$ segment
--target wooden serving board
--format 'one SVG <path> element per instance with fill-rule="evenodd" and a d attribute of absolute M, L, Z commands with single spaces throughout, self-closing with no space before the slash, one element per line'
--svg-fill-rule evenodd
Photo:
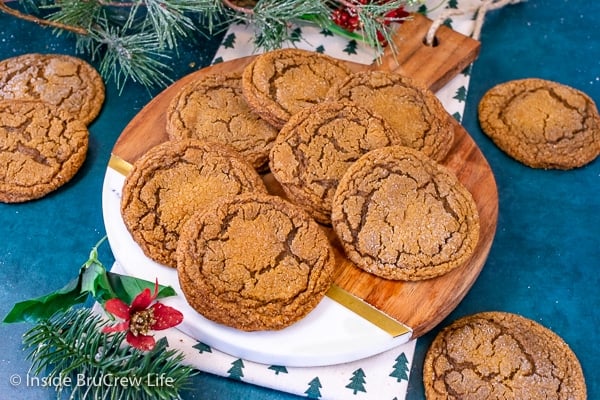
<path fill-rule="evenodd" d="M 497 190 L 493 174 L 486 160 L 475 143 L 462 126 L 457 121 L 454 126 L 455 141 L 450 153 L 443 163 L 457 174 L 459 179 L 471 192 L 477 204 L 481 223 L 480 239 L 473 256 L 468 262 L 447 274 L 437 278 L 416 282 L 406 282 L 386 280 L 362 271 L 345 258 L 342 250 L 331 229 L 327 230 L 337 251 L 339 268 L 335 281 L 336 285 L 412 329 L 412 337 L 418 337 L 429 331 L 451 312 L 467 293 L 481 271 L 490 249 L 495 234 L 498 210 Z M 479 43 L 442 26 L 436 35 L 438 46 L 428 47 L 422 43 L 431 21 L 417 14 L 414 19 L 401 25 L 394 39 L 399 50 L 395 56 L 389 52 L 385 53 L 379 61 L 369 66 L 347 62 L 354 71 L 365 69 L 379 69 L 405 74 L 421 81 L 434 90 L 439 89 L 474 60 L 479 52 Z M 205 68 L 184 77 L 163 91 L 144 107 L 125 128 L 113 148 L 113 155 L 131 164 L 153 146 L 168 140 L 166 129 L 166 111 L 171 100 L 182 87 L 191 81 L 209 74 L 241 71 L 254 57 L 246 57 Z M 266 173 L 264 180 L 271 193 L 281 195 L 282 191 L 271 174 Z"/>

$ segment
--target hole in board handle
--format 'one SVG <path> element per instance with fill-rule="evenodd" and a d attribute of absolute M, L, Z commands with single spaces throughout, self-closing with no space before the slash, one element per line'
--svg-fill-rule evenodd
<path fill-rule="evenodd" d="M 436 35 L 435 37 L 434 35 L 432 43 L 430 45 L 427 41 L 427 39 L 425 36 L 422 41 L 425 46 L 430 47 L 435 47 L 439 46 L 439 41 Z"/>

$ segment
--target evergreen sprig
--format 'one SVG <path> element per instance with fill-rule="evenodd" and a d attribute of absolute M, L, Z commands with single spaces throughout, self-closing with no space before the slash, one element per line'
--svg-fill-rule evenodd
<path fill-rule="evenodd" d="M 158 400 L 179 399 L 179 394 L 188 384 L 190 378 L 197 372 L 191 367 L 183 364 L 184 356 L 180 352 L 168 348 L 166 337 L 158 340 L 153 350 L 145 352 L 126 345 L 124 332 L 106 334 L 101 331 L 106 322 L 103 318 L 87 308 L 69 310 L 55 314 L 52 318 L 40 321 L 24 335 L 23 343 L 30 351 L 28 358 L 32 363 L 31 370 L 35 375 L 45 374 L 46 382 L 51 382 L 60 400 L 64 394 L 71 399 Z"/>
<path fill-rule="evenodd" d="M 142 31 L 130 34 L 123 34 L 123 30 L 127 28 L 111 26 L 102 22 L 102 26 L 90 31 L 88 35 L 77 37 L 76 46 L 78 50 L 89 54 L 93 57 L 100 60 L 98 70 L 105 79 L 112 79 L 121 91 L 128 79 L 138 83 L 147 88 L 158 86 L 166 86 L 173 80 L 168 74 L 168 65 L 164 62 L 170 58 L 161 44 L 161 38 L 153 31 Z"/>
<path fill-rule="evenodd" d="M 255 40 L 255 45 L 259 48 L 266 50 L 272 50 L 278 48 L 285 42 L 290 40 L 292 33 L 289 25 L 291 21 L 313 16 L 313 21 L 322 26 L 330 11 L 330 9 L 325 2 L 321 1 L 291 0 L 259 0 L 253 8 L 251 14 L 238 13 L 237 18 L 254 23 L 256 31 Z"/>

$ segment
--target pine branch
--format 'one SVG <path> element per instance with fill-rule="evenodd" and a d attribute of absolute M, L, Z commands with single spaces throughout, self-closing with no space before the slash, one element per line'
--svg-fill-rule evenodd
<path fill-rule="evenodd" d="M 388 19 L 384 16 L 391 11 L 395 10 L 409 3 L 415 4 L 417 1 L 396 0 L 392 0 L 387 2 L 366 4 L 356 8 L 361 25 L 362 36 L 365 42 L 370 46 L 376 49 L 376 53 L 380 55 L 383 50 L 383 43 L 390 45 L 395 52 L 394 43 L 392 39 L 393 31 L 392 23 L 402 22 L 401 21 Z M 379 40 L 378 32 L 384 40 Z"/>
<path fill-rule="evenodd" d="M 53 27 L 58 29 L 70 31 L 75 33 L 84 35 L 87 33 L 85 29 L 79 26 L 73 26 L 50 20 L 38 17 L 34 15 L 23 13 L 6 5 L 4 1 L 0 1 L 0 11 L 12 16 L 35 23 L 39 25 L 44 26 Z"/>
<path fill-rule="evenodd" d="M 106 322 L 99 316 L 94 314 L 89 308 L 61 312 L 50 319 L 37 324 L 24 335 L 23 344 L 31 350 L 28 359 L 32 362 L 31 371 L 37 375 L 45 373 L 49 382 L 62 383 L 54 386 L 59 400 L 64 394 L 72 398 L 82 398 L 132 400 L 177 399 L 195 371 L 190 367 L 183 364 L 183 354 L 169 348 L 165 338 L 158 341 L 154 349 L 148 352 L 143 352 L 126 345 L 124 332 L 107 334 L 100 332 Z"/>

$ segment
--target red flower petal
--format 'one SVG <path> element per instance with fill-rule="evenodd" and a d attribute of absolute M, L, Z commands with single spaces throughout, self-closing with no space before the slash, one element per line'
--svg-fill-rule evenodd
<path fill-rule="evenodd" d="M 147 309 L 150 305 L 152 301 L 152 295 L 150 289 L 146 288 L 139 294 L 135 297 L 131 304 L 130 308 L 132 313 L 136 311 Z"/>
<path fill-rule="evenodd" d="M 141 335 L 135 336 L 129 331 L 126 336 L 126 339 L 129 344 L 134 347 L 144 351 L 148 351 L 153 349 L 155 345 L 155 341 L 154 337 L 145 335 Z"/>
<path fill-rule="evenodd" d="M 156 278 L 155 283 L 154 295 L 151 293 L 150 289 L 146 288 L 139 294 L 135 297 L 132 303 L 130 308 L 132 312 L 147 309 L 150 305 L 156 298 L 158 294 L 158 281 Z"/>
<path fill-rule="evenodd" d="M 151 308 L 153 309 L 154 317 L 156 321 L 151 328 L 154 330 L 161 330 L 173 327 L 181 323 L 183 319 L 183 314 L 179 311 L 173 307 L 167 306 L 157 301 Z"/>
<path fill-rule="evenodd" d="M 117 298 L 113 298 L 106 301 L 105 305 L 105 309 L 112 314 L 119 318 L 125 320 L 129 320 L 130 316 L 130 307 L 121 300 Z"/>
<path fill-rule="evenodd" d="M 129 329 L 129 321 L 124 321 L 122 322 L 112 326 L 107 326 L 103 327 L 102 332 L 105 333 L 116 332 L 125 331 Z"/>

